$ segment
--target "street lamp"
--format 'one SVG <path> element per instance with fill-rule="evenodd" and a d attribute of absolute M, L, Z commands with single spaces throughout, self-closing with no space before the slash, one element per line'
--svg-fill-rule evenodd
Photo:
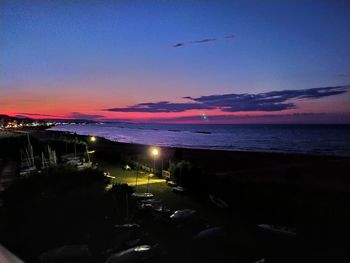
<path fill-rule="evenodd" d="M 152 147 L 150 151 L 151 155 L 153 158 L 153 172 L 155 175 L 155 165 L 156 159 L 160 154 L 160 150 L 156 147 Z M 149 186 L 150 174 L 148 177 L 147 188 L 147 192 L 149 192 Z"/>
<path fill-rule="evenodd" d="M 89 164 L 91 162 L 90 155 L 91 154 L 95 153 L 95 150 L 90 150 L 89 152 L 88 147 L 86 144 L 86 152 L 88 159 Z"/>
<path fill-rule="evenodd" d="M 151 153 L 153 157 L 157 157 L 159 154 L 159 149 L 154 147 L 151 149 Z"/>
<path fill-rule="evenodd" d="M 153 164 L 153 171 L 155 174 L 155 162 L 157 157 L 159 156 L 160 152 L 158 148 L 154 147 L 152 147 L 151 150 L 151 154 L 153 158 L 154 163 Z"/>
<path fill-rule="evenodd" d="M 88 159 L 88 162 L 91 163 L 90 156 L 89 154 L 91 154 L 95 152 L 94 150 L 90 151 L 88 150 L 88 146 L 89 146 L 87 142 L 86 147 L 86 151 Z M 89 139 L 89 141 L 93 143 L 94 142 L 96 142 L 96 138 L 95 136 L 91 136 Z"/>

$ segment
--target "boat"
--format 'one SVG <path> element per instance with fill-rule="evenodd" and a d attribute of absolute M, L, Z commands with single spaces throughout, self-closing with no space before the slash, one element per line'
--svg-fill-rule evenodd
<path fill-rule="evenodd" d="M 109 263 L 132 262 L 141 262 L 149 259 L 153 257 L 155 252 L 156 247 L 154 245 L 153 247 L 149 245 L 141 245 L 113 254 L 109 257 L 105 263 Z"/>
<path fill-rule="evenodd" d="M 163 211 L 165 208 L 163 204 L 159 201 L 153 201 L 147 202 L 149 200 L 147 199 L 141 201 L 145 201 L 145 202 L 141 202 L 138 204 L 138 208 L 141 210 L 151 210 L 157 212 L 163 212 Z"/>
<path fill-rule="evenodd" d="M 136 198 L 139 199 L 143 199 L 152 198 L 155 196 L 151 193 L 132 193 L 132 194 L 131 196 Z"/>
<path fill-rule="evenodd" d="M 176 182 L 169 180 L 168 182 L 167 180 L 167 185 L 172 187 L 176 187 L 177 186 Z"/>
<path fill-rule="evenodd" d="M 113 236 L 109 241 L 107 245 L 108 249 L 105 250 L 101 253 L 105 256 L 108 256 L 121 250 L 136 246 L 141 240 L 141 239 L 144 234 L 142 229 L 140 225 L 138 224 L 132 223 L 128 223 L 130 224 L 116 225 L 115 224 L 113 231 L 112 230 Z"/>
<path fill-rule="evenodd" d="M 212 228 L 205 229 L 201 231 L 193 237 L 194 242 L 195 241 L 208 240 L 213 239 L 224 236 L 224 233 L 222 228 L 220 227 L 210 227 Z"/>
<path fill-rule="evenodd" d="M 220 208 L 225 209 L 229 207 L 229 205 L 224 201 L 218 197 L 214 195 L 210 194 L 209 197 L 210 201 L 216 206 Z"/>
<path fill-rule="evenodd" d="M 93 166 L 92 162 L 83 162 L 75 167 L 79 170 L 83 170 L 89 168 L 93 168 Z"/>
<path fill-rule="evenodd" d="M 185 188 L 184 188 L 180 186 L 175 186 L 177 187 L 172 187 L 172 191 L 176 193 L 182 194 L 186 192 Z"/>
<path fill-rule="evenodd" d="M 170 214 L 170 219 L 175 220 L 185 220 L 191 218 L 196 212 L 195 210 L 189 209 L 184 209 L 182 210 L 176 210 L 171 216 Z"/>
<path fill-rule="evenodd" d="M 261 224 L 257 225 L 258 228 L 271 232 L 288 236 L 292 237 L 296 237 L 296 233 L 295 229 L 282 226 L 278 226 L 269 224 Z"/>
<path fill-rule="evenodd" d="M 23 177 L 27 176 L 32 172 L 37 170 L 36 167 L 28 167 L 30 168 L 23 169 L 19 172 L 21 173 L 19 173 L 21 177 Z"/>
<path fill-rule="evenodd" d="M 127 164 L 123 166 L 122 169 L 128 171 L 132 170 L 131 169 L 131 167 Z"/>

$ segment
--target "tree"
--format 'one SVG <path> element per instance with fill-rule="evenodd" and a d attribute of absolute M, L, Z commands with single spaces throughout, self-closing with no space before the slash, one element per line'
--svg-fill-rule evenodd
<path fill-rule="evenodd" d="M 182 186 L 191 188 L 195 182 L 195 178 L 197 172 L 193 165 L 188 161 L 183 160 L 177 163 L 172 163 L 170 167 L 171 177 L 171 179 L 177 183 L 177 184 Z"/>

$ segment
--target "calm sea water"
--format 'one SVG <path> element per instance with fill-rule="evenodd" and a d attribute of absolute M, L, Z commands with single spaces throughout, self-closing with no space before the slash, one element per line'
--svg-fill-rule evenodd
<path fill-rule="evenodd" d="M 74 132 L 84 135 L 91 135 L 100 136 L 110 140 L 129 143 L 164 146 L 192 148 L 219 149 L 230 150 L 257 151 L 280 152 L 303 153 L 322 154 L 350 156 L 350 125 L 190 125 L 168 124 L 137 124 L 115 123 L 106 123 L 104 124 L 70 125 L 62 125 L 51 128 L 51 130 Z"/>

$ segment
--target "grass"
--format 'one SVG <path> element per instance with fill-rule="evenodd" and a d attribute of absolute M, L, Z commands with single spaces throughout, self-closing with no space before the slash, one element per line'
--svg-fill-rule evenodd
<path fill-rule="evenodd" d="M 99 163 L 99 168 L 109 172 L 111 177 L 111 182 L 114 183 L 125 183 L 131 186 L 135 186 L 136 184 L 136 175 L 138 175 L 137 181 L 138 189 L 141 188 L 140 189 L 146 186 L 148 181 L 148 176 L 151 174 L 140 170 L 129 170 L 127 171 L 122 169 L 122 167 L 118 165 L 114 165 L 106 163 Z M 151 175 L 150 180 L 150 184 L 160 183 L 164 183 L 165 185 L 165 181 L 164 179 L 160 179 Z"/>
<path fill-rule="evenodd" d="M 150 179 L 149 192 L 153 193 L 156 199 L 159 199 L 168 207 L 175 210 L 188 208 L 196 210 L 199 216 L 206 220 L 210 221 L 214 224 L 221 225 L 229 223 L 227 216 L 219 216 L 225 214 L 226 212 L 219 209 L 210 204 L 209 200 L 198 200 L 191 196 L 187 195 L 177 194 L 172 191 L 171 187 L 169 187 L 164 179 L 160 179 L 156 177 L 151 177 Z M 111 177 L 113 177 L 111 183 L 125 183 L 131 186 L 134 186 L 137 192 L 147 192 L 147 175 L 150 173 L 134 170 L 125 171 L 118 164 L 103 163 L 99 163 L 99 168 L 109 172 Z M 137 183 L 137 187 L 135 187 L 136 179 L 136 173 L 139 173 Z"/>

